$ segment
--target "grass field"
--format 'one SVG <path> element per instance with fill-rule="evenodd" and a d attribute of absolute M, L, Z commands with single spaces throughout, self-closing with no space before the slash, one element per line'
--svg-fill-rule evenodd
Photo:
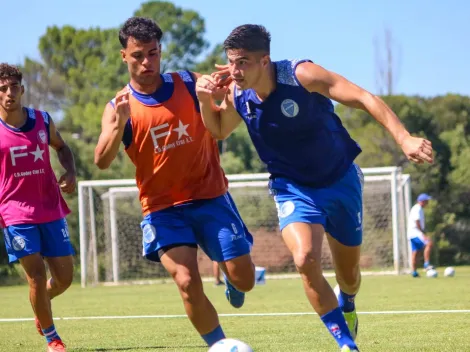
<path fill-rule="evenodd" d="M 53 308 L 56 319 L 56 327 L 71 351 L 177 351 L 200 352 L 208 350 L 186 318 L 175 286 L 171 284 L 154 285 L 82 288 L 76 284 L 62 296 L 53 300 Z M 376 276 L 364 277 L 362 288 L 357 300 L 360 322 L 358 341 L 361 351 L 424 351 L 449 352 L 470 351 L 468 340 L 470 333 L 470 268 L 458 267 L 454 278 L 443 278 L 443 269 L 439 269 L 439 277 L 435 279 L 426 278 L 414 279 L 408 276 Z M 317 316 L 313 314 L 303 292 L 300 279 L 285 280 L 268 280 L 266 285 L 256 287 L 247 297 L 245 306 L 239 310 L 234 309 L 225 301 L 224 288 L 205 283 L 206 293 L 222 315 L 221 322 L 227 336 L 247 341 L 256 352 L 288 351 L 292 352 L 315 351 L 339 351 L 335 344 Z M 26 286 L 0 288 L 0 352 L 45 351 L 45 341 L 35 330 Z"/>

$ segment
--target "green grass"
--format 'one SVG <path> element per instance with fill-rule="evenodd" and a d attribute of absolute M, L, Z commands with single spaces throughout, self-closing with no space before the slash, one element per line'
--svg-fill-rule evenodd
<path fill-rule="evenodd" d="M 76 285 L 52 302 L 56 321 L 56 327 L 71 351 L 181 351 L 202 352 L 208 349 L 186 318 L 91 319 L 75 320 L 63 320 L 58 317 L 115 316 L 185 314 L 175 286 L 171 284 L 156 285 L 82 288 Z M 469 351 L 468 342 L 465 337 L 469 335 L 469 313 L 422 313 L 418 314 L 360 314 L 360 327 L 358 343 L 362 351 L 453 351 Z M 442 277 L 443 269 L 439 270 L 440 276 L 436 279 L 421 278 L 413 279 L 407 276 L 365 277 L 357 302 L 359 312 L 429 310 L 470 310 L 470 268 L 458 267 L 454 278 Z M 227 335 L 248 342 L 256 352 L 288 351 L 292 352 L 313 351 L 338 351 L 337 347 L 317 316 L 313 315 L 298 316 L 253 316 L 221 317 L 221 323 Z M 206 292 L 219 313 L 271 313 L 308 312 L 312 311 L 304 295 L 299 279 L 286 280 L 268 280 L 266 286 L 257 286 L 247 297 L 245 306 L 239 310 L 231 308 L 224 298 L 224 288 L 205 283 Z M 45 340 L 37 334 L 33 321 L 20 322 L 0 322 L 0 351 L 45 351 Z M 26 286 L 0 288 L 0 318 L 31 318 L 32 314 L 28 299 L 28 290 Z"/>

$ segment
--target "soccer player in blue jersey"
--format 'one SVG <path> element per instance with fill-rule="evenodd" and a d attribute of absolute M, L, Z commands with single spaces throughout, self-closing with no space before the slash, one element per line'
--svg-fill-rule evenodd
<path fill-rule="evenodd" d="M 257 152 L 270 173 L 270 191 L 276 203 L 283 239 L 293 255 L 294 262 L 302 278 L 305 292 L 311 304 L 343 351 L 359 351 L 355 341 L 358 323 L 355 307 L 355 297 L 358 292 L 361 280 L 359 262 L 362 239 L 362 200 L 363 174 L 354 161 L 361 151 L 360 147 L 350 136 L 335 113 L 331 99 L 348 106 L 366 111 L 388 130 L 410 161 L 420 163 L 433 161 L 431 142 L 425 139 L 411 136 L 390 108 L 379 98 L 338 75 L 307 60 L 286 60 L 274 62 L 270 59 L 270 34 L 262 25 L 243 25 L 234 29 L 223 43 L 229 62 L 225 70 L 198 78 L 196 89 L 205 126 L 217 139 L 225 139 L 244 120 Z M 333 256 L 338 286 L 337 296 L 322 274 L 321 261 L 322 240 L 325 233 Z M 232 79 L 224 100 L 219 107 L 215 104 L 212 95 L 217 87 Z M 224 80 L 221 76 L 228 72 L 231 78 Z"/>

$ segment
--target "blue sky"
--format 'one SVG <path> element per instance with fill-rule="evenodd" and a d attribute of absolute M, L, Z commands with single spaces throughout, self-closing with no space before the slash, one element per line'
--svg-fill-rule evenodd
<path fill-rule="evenodd" d="M 213 0 L 176 0 L 176 5 L 198 11 L 206 20 L 207 38 L 212 45 L 222 41 L 235 26 L 246 23 L 264 24 L 272 34 L 272 60 L 291 58 L 308 58 L 330 70 L 337 72 L 370 91 L 377 93 L 374 37 L 383 36 L 384 28 L 389 28 L 399 49 L 399 72 L 396 93 L 430 96 L 452 93 L 470 95 L 470 19 L 470 2 L 463 0 L 435 1 L 376 0 L 346 1 L 289 0 L 278 6 L 271 5 L 277 0 L 240 0 L 224 2 Z M 80 28 L 99 27 L 106 28 L 120 26 L 139 6 L 139 1 L 109 0 L 23 0 L 19 1 L 3 1 L 1 6 L 3 35 L 0 61 L 19 63 L 26 56 L 39 58 L 37 47 L 39 37 L 44 34 L 48 26 L 69 24 Z"/>

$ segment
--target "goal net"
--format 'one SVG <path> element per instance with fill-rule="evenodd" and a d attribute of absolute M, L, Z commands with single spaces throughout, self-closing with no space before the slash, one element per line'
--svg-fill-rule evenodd
<path fill-rule="evenodd" d="M 168 279 L 168 275 L 161 264 L 148 261 L 142 257 L 142 233 L 140 227 L 142 216 L 135 180 L 96 180 L 79 182 L 79 212 L 81 279 L 82 286 L 110 283 L 142 283 Z M 364 191 L 363 226 L 363 241 L 360 265 L 364 271 L 382 274 L 398 274 L 409 270 L 410 251 L 406 235 L 406 223 L 410 206 L 410 176 L 402 173 L 399 167 L 362 168 L 365 178 Z M 282 240 L 278 224 L 277 211 L 272 197 L 268 191 L 268 174 L 250 174 L 228 175 L 230 192 L 246 225 L 254 237 L 252 256 L 256 266 L 265 267 L 268 277 L 289 277 L 296 271 L 291 255 Z M 211 276 L 212 263 L 200 249 L 198 260 L 202 276 Z M 326 238 L 323 245 L 322 265 L 326 271 L 334 269 Z"/>

